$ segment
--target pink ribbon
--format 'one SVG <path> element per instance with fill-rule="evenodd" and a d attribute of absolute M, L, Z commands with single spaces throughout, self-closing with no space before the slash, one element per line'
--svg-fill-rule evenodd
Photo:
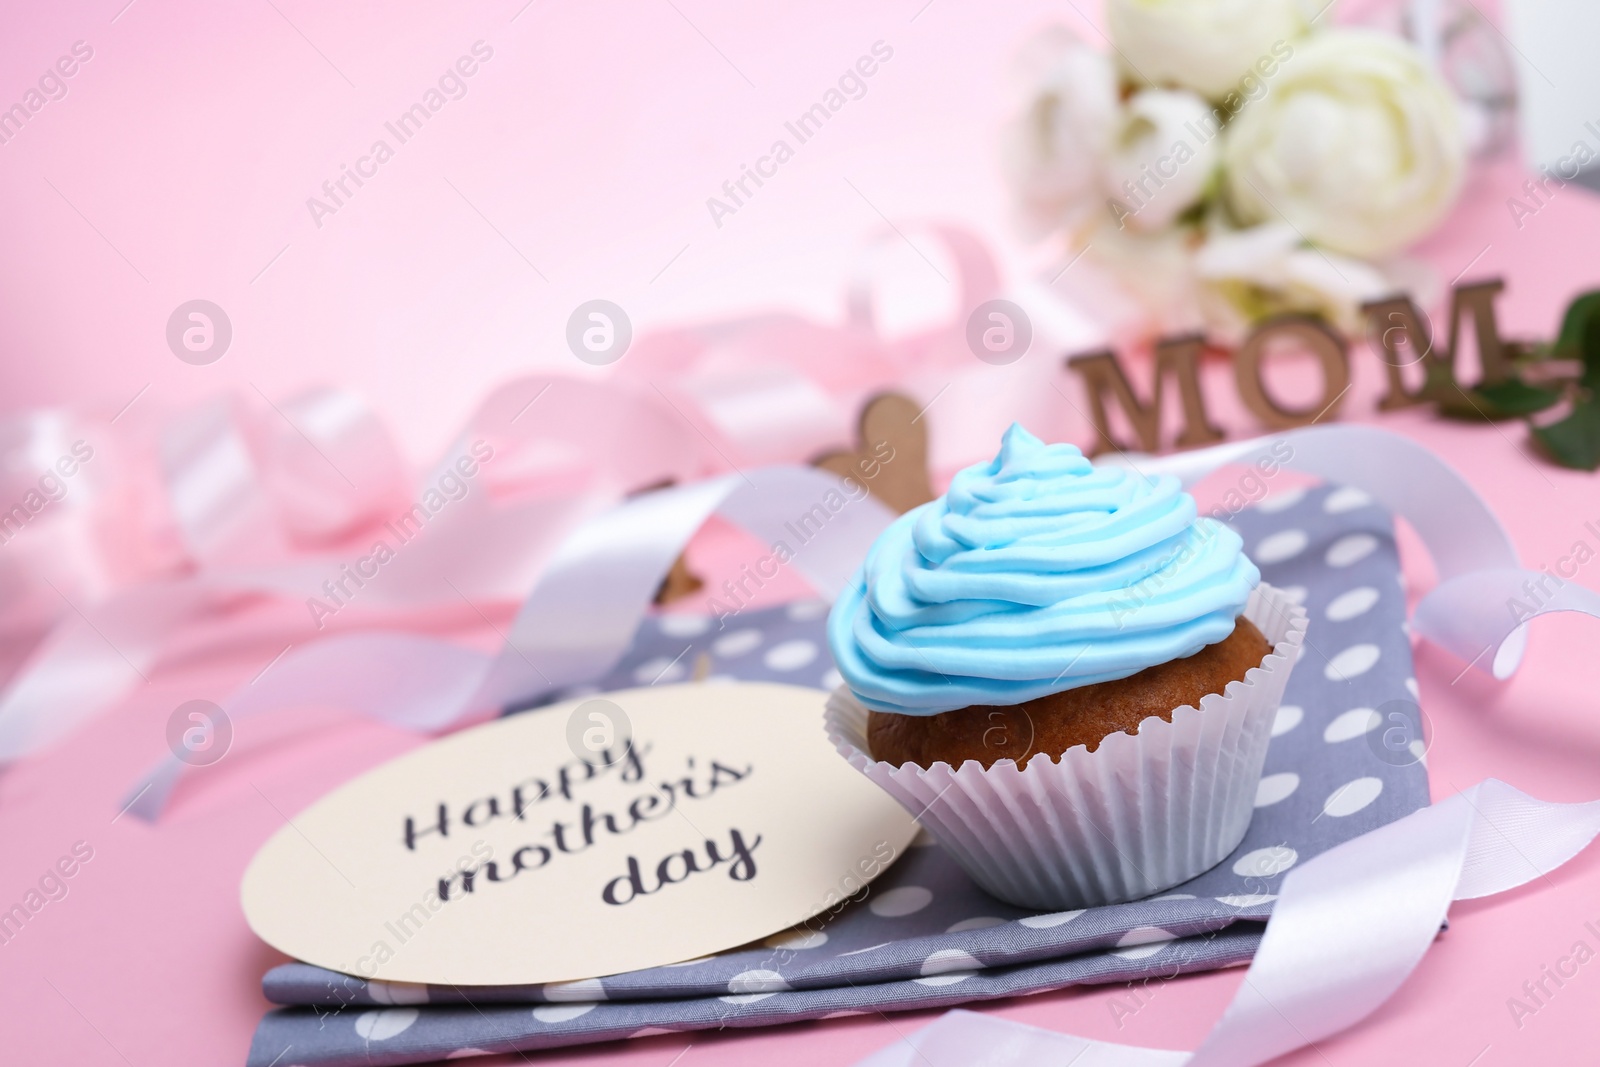
<path fill-rule="evenodd" d="M 942 462 L 950 466 L 982 454 L 1005 411 L 1038 412 L 1042 378 L 1059 371 L 1042 352 L 1021 370 L 981 365 L 964 346 L 964 312 L 997 292 L 999 274 L 981 241 L 955 228 L 931 227 L 955 267 L 956 319 L 895 342 L 882 339 L 873 320 L 871 285 L 861 279 L 850 292 L 848 322 L 832 327 L 789 316 L 769 316 L 658 333 L 642 338 L 606 380 L 531 376 L 494 389 L 435 464 L 414 484 L 376 414 L 350 392 L 320 388 L 283 400 L 224 397 L 185 412 L 150 434 L 46 412 L 0 425 L 0 447 L 14 499 L 83 432 L 96 452 L 61 502 L 23 520 L 27 528 L 0 552 L 0 588 L 11 593 L 0 616 L 0 668 L 15 672 L 0 698 L 0 761 L 11 761 L 54 741 L 113 704 L 157 666 L 175 638 L 203 620 L 230 639 L 305 645 L 335 631 L 385 622 L 415 627 L 440 612 L 459 617 L 522 600 L 566 535 L 579 523 L 643 487 L 798 461 L 851 442 L 854 413 L 866 395 L 902 383 L 931 402 L 950 392 L 936 423 L 960 428 L 944 438 Z M 373 699 L 353 701 L 369 713 L 403 724 L 415 719 Z M 306 604 L 303 624 L 265 610 L 271 603 Z M 982 398 L 987 422 L 962 409 L 960 395 Z M 987 374 L 979 388 L 951 388 L 962 376 Z"/>

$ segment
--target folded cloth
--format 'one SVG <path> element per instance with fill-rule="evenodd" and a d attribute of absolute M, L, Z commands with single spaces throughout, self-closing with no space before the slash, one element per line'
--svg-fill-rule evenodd
<path fill-rule="evenodd" d="M 368 982 L 299 962 L 273 968 L 262 982 L 267 999 L 287 1007 L 264 1017 L 250 1051 L 249 1067 L 417 1063 L 464 1051 L 531 1050 L 673 1030 L 764 1025 L 843 1014 L 946 1006 L 1085 983 L 1136 982 L 1249 961 L 1283 873 L 1302 860 L 1410 813 L 1428 802 L 1424 739 L 1405 627 L 1405 605 L 1391 517 L 1355 489 L 1326 487 L 1282 493 L 1229 517 L 1268 582 L 1301 598 L 1312 616 L 1307 641 L 1278 715 L 1251 826 L 1239 847 L 1225 862 L 1170 892 L 1145 901 L 1039 916 L 998 901 L 979 890 L 938 846 L 923 838 L 851 903 L 762 942 L 687 963 L 556 985 L 469 987 Z M 724 618 L 671 614 L 646 619 L 625 658 L 588 692 L 682 679 L 696 663 L 710 662 L 710 678 L 781 681 L 830 689 L 839 683 L 822 635 L 825 605 L 801 602 Z"/>

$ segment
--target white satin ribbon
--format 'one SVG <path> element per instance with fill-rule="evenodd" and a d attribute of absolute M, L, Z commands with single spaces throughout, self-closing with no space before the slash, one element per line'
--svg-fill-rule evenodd
<path fill-rule="evenodd" d="M 860 1061 L 856 1067 L 1018 1067 L 1045 1063 L 1093 1067 L 1251 1067 L 1335 1034 L 1367 1017 L 1405 981 L 1432 943 L 1452 901 L 1501 893 L 1549 873 L 1583 850 L 1600 831 L 1600 801 L 1558 805 L 1534 799 L 1497 780 L 1487 779 L 1462 793 L 1325 852 L 1287 874 L 1265 934 L 1241 986 L 1217 1025 L 1193 1053 L 1094 1041 L 963 1010 L 952 1011 L 901 1042 Z"/>
<path fill-rule="evenodd" d="M 832 475 L 810 467 L 770 467 L 638 496 L 581 524 L 550 560 L 541 579 L 520 610 L 501 649 L 493 655 L 406 633 L 374 632 L 335 635 L 290 652 L 264 676 L 241 688 L 221 706 L 233 723 L 296 703 L 341 707 L 412 730 L 438 730 L 596 677 L 621 657 L 671 563 L 706 520 L 716 513 L 772 547 L 782 541 L 793 566 L 830 600 L 850 578 L 873 541 L 894 516 L 882 504 Z M 187 765 L 172 754 L 140 781 L 127 801 L 135 814 L 154 820 Z"/>
<path fill-rule="evenodd" d="M 594 677 L 621 656 L 658 583 L 698 527 L 716 510 L 767 542 L 794 541 L 799 519 L 843 484 L 810 468 L 769 467 L 638 497 L 577 527 L 547 563 L 497 656 L 489 656 L 426 638 L 386 632 L 335 635 L 294 650 L 263 678 L 237 692 L 223 707 L 234 720 L 294 704 L 329 704 L 410 729 L 435 731 Z M 1261 458 L 1363 490 L 1413 522 L 1445 580 L 1420 604 L 1412 630 L 1480 667 L 1513 670 L 1523 642 L 1522 622 L 1487 592 L 1485 573 L 1500 574 L 1496 590 L 1546 575 L 1515 569 L 1516 556 L 1505 530 L 1469 484 L 1431 452 L 1400 435 L 1364 426 L 1315 427 L 1163 457 L 1122 457 L 1145 474 L 1173 473 L 1187 485 L 1229 463 L 1251 463 Z M 795 565 L 827 597 L 842 587 L 889 516 L 876 502 L 863 498 L 833 513 L 816 542 L 796 553 Z M 37 704 L 53 698 L 70 709 L 72 692 L 35 692 L 27 684 L 55 677 L 72 690 L 106 688 L 106 675 L 124 672 L 125 664 L 107 657 L 94 632 L 76 631 L 81 671 L 32 676 L 6 698 Z M 167 631 L 164 613 L 192 617 L 215 603 L 220 594 L 214 582 L 163 597 L 154 591 L 121 604 L 130 631 L 140 618 L 160 622 L 151 632 Z M 175 757 L 140 782 L 135 812 L 153 818 L 184 767 Z M 25 750 L 39 739 L 15 734 L 30 719 L 6 717 L 0 704 L 0 753 Z M 1564 598 L 1545 601 L 1538 612 L 1577 607 L 1595 594 L 1569 584 Z M 440 584 L 435 562 L 418 551 L 410 559 L 422 579 Z M 451 536 L 447 548 L 468 557 L 475 551 Z M 134 646 L 153 661 L 158 647 Z"/>

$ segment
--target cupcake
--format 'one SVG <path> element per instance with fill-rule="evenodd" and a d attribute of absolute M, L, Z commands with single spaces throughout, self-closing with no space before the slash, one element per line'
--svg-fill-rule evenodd
<path fill-rule="evenodd" d="M 882 534 L 828 618 L 829 641 L 844 683 L 828 700 L 827 727 L 839 752 L 909 809 L 987 892 L 1020 906 L 1065 909 L 1139 899 L 1186 881 L 1225 859 L 1246 833 L 1275 712 L 1305 631 L 1305 612 L 1262 581 L 1236 533 L 1199 512 L 1175 478 L 1094 465 L 1073 445 L 1045 443 L 1013 424 L 993 461 L 961 470 L 944 496 L 902 515 Z"/>

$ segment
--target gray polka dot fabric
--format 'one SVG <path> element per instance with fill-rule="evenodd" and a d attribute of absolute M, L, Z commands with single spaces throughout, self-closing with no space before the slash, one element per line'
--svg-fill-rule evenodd
<path fill-rule="evenodd" d="M 263 979 L 264 994 L 282 1007 L 263 1018 L 248 1055 L 250 1067 L 410 1064 L 465 1054 L 535 1050 L 672 1031 L 772 1025 L 797 1020 L 948 1006 L 1089 983 L 1126 983 L 1249 962 L 1284 874 L 1299 862 L 1428 804 L 1425 755 L 1391 516 L 1355 489 L 1324 487 L 1280 493 L 1231 518 L 1266 580 L 1302 602 L 1311 616 L 1308 637 L 1276 720 L 1251 826 L 1239 848 L 1219 866 L 1156 898 L 1118 905 L 1041 916 L 1001 903 L 978 889 L 926 834 L 857 899 L 780 936 L 700 960 L 562 985 L 461 988 L 363 981 L 299 962 L 276 967 Z M 625 658 L 588 692 L 687 679 L 775 680 L 830 689 L 839 683 L 823 636 L 824 604 L 800 602 L 728 618 L 721 627 L 701 616 L 663 615 L 645 621 Z"/>

